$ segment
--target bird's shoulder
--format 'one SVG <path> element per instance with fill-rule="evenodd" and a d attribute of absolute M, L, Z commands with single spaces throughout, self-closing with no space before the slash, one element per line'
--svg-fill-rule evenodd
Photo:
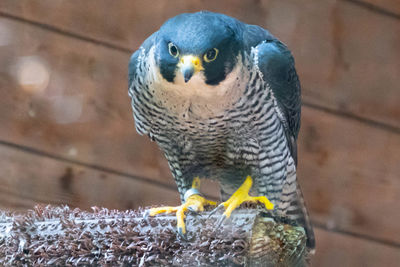
<path fill-rule="evenodd" d="M 278 103 L 279 107 L 285 116 L 286 122 L 288 127 L 294 137 L 297 138 L 299 127 L 301 100 L 301 89 L 299 79 L 295 67 L 294 59 L 290 51 L 287 46 L 272 35 L 267 30 L 255 25 L 248 25 L 244 35 L 247 36 L 247 45 L 256 52 L 254 62 L 262 74 L 263 78 L 271 89 L 275 98 Z"/>
<path fill-rule="evenodd" d="M 138 69 L 138 64 L 141 58 L 141 54 L 144 53 L 144 55 L 147 55 L 149 51 L 154 44 L 156 40 L 157 34 L 157 32 L 155 32 L 145 40 L 139 48 L 131 55 L 128 67 L 128 84 L 129 88 L 130 88 L 134 79 L 138 72 L 137 67 Z"/>
<path fill-rule="evenodd" d="M 296 142 L 300 127 L 301 105 L 301 89 L 299 79 L 296 72 L 294 59 L 290 51 L 287 46 L 276 38 L 266 30 L 258 26 L 252 25 L 246 25 L 243 35 L 249 54 L 253 49 L 255 52 L 254 57 L 254 61 L 262 75 L 264 80 L 268 85 L 276 101 L 279 117 L 284 127 L 289 144 L 291 148 L 292 156 L 297 160 Z"/>

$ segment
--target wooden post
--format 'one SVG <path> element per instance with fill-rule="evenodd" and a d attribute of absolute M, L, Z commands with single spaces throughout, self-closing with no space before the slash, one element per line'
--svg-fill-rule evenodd
<path fill-rule="evenodd" d="M 175 216 L 164 215 L 149 217 L 145 215 L 145 210 L 135 211 L 131 210 L 125 211 L 110 210 L 103 208 L 93 208 L 93 213 L 67 207 L 37 206 L 35 209 L 24 214 L 13 214 L 4 212 L 0 213 L 0 265 L 64 265 L 68 264 L 77 265 L 94 264 L 98 265 L 181 266 L 306 266 L 306 237 L 303 228 L 275 222 L 262 210 L 244 208 L 234 211 L 231 217 L 219 226 L 217 224 L 221 214 L 212 215 L 207 211 L 198 215 L 188 214 L 186 219 L 188 234 L 184 240 L 175 233 L 176 221 Z"/>

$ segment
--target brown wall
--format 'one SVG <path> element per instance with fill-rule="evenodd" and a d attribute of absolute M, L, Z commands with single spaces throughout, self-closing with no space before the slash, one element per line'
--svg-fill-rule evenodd
<path fill-rule="evenodd" d="M 23 211 L 38 203 L 64 204 L 86 208 L 94 205 L 122 209 L 155 204 L 178 204 L 178 196 L 166 162 L 156 145 L 135 133 L 127 88 L 127 66 L 130 54 L 169 17 L 181 13 L 206 9 L 226 13 L 247 22 L 264 26 L 288 45 L 294 54 L 303 89 L 302 127 L 299 142 L 299 177 L 311 215 L 317 229 L 317 253 L 314 266 L 393 266 L 400 261 L 400 215 L 398 208 L 400 196 L 400 6 L 397 0 L 346 0 L 188 1 L 117 1 L 95 0 L 80 1 L 54 0 L 28 1 L 1 0 L 0 8 L 0 208 Z M 216 199 L 218 191 L 209 183 L 203 190 Z"/>

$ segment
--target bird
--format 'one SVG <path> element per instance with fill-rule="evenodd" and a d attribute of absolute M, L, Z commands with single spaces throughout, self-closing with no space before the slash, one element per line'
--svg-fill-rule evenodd
<path fill-rule="evenodd" d="M 272 210 L 274 214 L 304 227 L 307 238 L 307 247 L 312 249 L 316 246 L 313 230 L 297 178 L 297 140 L 300 127 L 301 105 L 301 87 L 294 63 L 294 59 L 288 47 L 265 29 L 256 25 L 247 24 L 227 15 L 206 11 L 183 13 L 167 20 L 157 31 L 150 35 L 130 58 L 128 72 L 129 93 L 136 131 L 156 142 L 165 155 L 179 192 L 182 204 L 176 207 L 160 207 L 150 209 L 150 217 L 162 213 L 176 213 L 179 234 L 186 235 L 185 216 L 191 210 L 202 212 L 206 206 L 216 206 L 216 202 L 206 199 L 199 190 L 201 179 L 212 179 L 220 183 L 221 202 L 217 207 L 225 210 L 221 217 L 226 219 L 244 202 L 260 203 L 268 210 Z"/>

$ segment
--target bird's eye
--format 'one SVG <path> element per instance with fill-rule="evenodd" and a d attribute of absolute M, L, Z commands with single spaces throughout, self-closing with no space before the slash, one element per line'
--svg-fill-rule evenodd
<path fill-rule="evenodd" d="M 179 52 L 177 46 L 172 43 L 169 43 L 168 46 L 170 55 L 176 58 L 179 54 Z"/>
<path fill-rule="evenodd" d="M 210 62 L 215 60 L 218 54 L 219 50 L 215 48 L 213 48 L 209 50 L 204 54 L 204 58 L 205 62 Z"/>

